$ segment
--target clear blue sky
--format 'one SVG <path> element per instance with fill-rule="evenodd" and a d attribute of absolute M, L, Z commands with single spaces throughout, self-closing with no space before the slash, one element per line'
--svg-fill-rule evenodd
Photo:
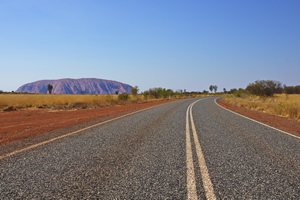
<path fill-rule="evenodd" d="M 160 87 L 174 89 L 185 89 L 189 91 L 201 91 L 208 88 L 211 84 L 218 85 L 218 90 L 245 87 L 249 83 L 259 80 L 276 80 L 288 85 L 300 85 L 300 0 L 216 0 L 212 1 L 190 0 L 122 0 L 118 1 L 110 0 L 0 0 L 0 90 L 11 91 L 26 83 L 44 79 L 77 78 L 100 78 L 118 81 L 139 86 L 142 91 L 154 87 Z"/>

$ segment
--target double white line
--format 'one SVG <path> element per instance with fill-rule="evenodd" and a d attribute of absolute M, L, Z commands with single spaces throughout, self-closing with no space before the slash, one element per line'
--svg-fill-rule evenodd
<path fill-rule="evenodd" d="M 196 199 L 198 199 L 197 192 L 195 174 L 193 159 L 193 154 L 191 141 L 190 130 L 190 122 L 195 146 L 195 150 L 197 155 L 198 161 L 199 166 L 202 179 L 203 185 L 205 191 L 206 197 L 209 200 L 216 200 L 216 196 L 215 196 L 212 183 L 210 178 L 209 175 L 206 163 L 202 151 L 194 123 L 192 112 L 192 109 L 195 103 L 205 99 L 201 99 L 196 101 L 189 105 L 189 106 L 186 113 L 186 154 L 187 162 L 186 160 L 187 166 L 187 196 L 189 200 Z M 189 119 L 190 117 L 190 121 L 189 123 Z"/>

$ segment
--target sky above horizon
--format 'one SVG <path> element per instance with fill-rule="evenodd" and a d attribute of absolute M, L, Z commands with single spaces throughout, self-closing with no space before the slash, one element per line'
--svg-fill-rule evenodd
<path fill-rule="evenodd" d="M 141 91 L 156 87 L 161 87 L 174 90 L 185 89 L 189 91 L 199 91 L 208 90 L 209 85 L 217 85 L 219 90 L 235 88 L 245 88 L 248 84 L 258 80 L 275 80 L 287 85 L 300 85 L 300 0 L 294 0 L 232 0 L 200 1 L 192 0 L 188 1 L 170 0 L 128 0 L 124 1 L 106 0 L 1 0 L 0 5 L 0 65 L 1 69 L 0 82 L 0 90 L 9 91 L 14 91 L 23 84 L 45 79 L 78 78 L 98 78 L 119 81 L 133 86 L 138 85 Z"/>

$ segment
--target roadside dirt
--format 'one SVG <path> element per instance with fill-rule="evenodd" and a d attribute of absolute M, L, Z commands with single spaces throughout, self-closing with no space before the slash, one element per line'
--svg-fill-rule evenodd
<path fill-rule="evenodd" d="M 276 116 L 265 113 L 264 112 L 251 110 L 243 107 L 240 107 L 230 104 L 223 99 L 218 99 L 217 102 L 220 105 L 224 107 L 251 118 L 269 125 L 288 132 L 298 136 L 300 136 L 300 124 L 297 120 L 289 118 Z"/>
<path fill-rule="evenodd" d="M 66 128 L 71 126 L 76 125 L 110 116 L 116 115 L 127 112 L 141 109 L 158 105 L 165 103 L 171 102 L 176 100 L 167 100 L 165 101 L 160 101 L 137 104 L 117 106 L 104 108 L 82 110 L 66 111 L 38 110 L 21 110 L 17 111 L 5 112 L 0 113 L 0 145 L 6 144 L 15 141 L 37 136 L 46 133 L 56 130 Z"/>

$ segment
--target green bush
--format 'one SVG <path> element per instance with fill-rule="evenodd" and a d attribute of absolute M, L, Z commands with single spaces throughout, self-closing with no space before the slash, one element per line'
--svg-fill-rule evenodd
<path fill-rule="evenodd" d="M 247 90 L 241 89 L 243 88 L 239 88 L 239 89 L 234 91 L 232 94 L 237 97 L 247 97 L 248 96 L 250 92 Z"/>
<path fill-rule="evenodd" d="M 284 86 L 284 92 L 287 94 L 300 94 L 300 85 L 296 85 L 298 86 Z"/>
<path fill-rule="evenodd" d="M 149 95 L 150 95 L 149 91 L 144 91 L 142 94 L 147 101 Z"/>
<path fill-rule="evenodd" d="M 123 94 L 119 94 L 118 97 L 119 100 L 126 101 L 129 99 L 129 95 L 126 93 L 121 93 Z"/>
<path fill-rule="evenodd" d="M 276 93 L 282 93 L 283 89 L 283 88 L 280 82 L 276 81 L 268 80 L 259 80 L 252 83 L 251 83 L 246 87 L 246 91 L 247 90 L 252 94 L 260 96 L 272 96 Z"/>
<path fill-rule="evenodd" d="M 139 90 L 138 87 L 139 86 L 136 86 L 132 88 L 131 91 L 132 95 L 137 95 Z"/>

